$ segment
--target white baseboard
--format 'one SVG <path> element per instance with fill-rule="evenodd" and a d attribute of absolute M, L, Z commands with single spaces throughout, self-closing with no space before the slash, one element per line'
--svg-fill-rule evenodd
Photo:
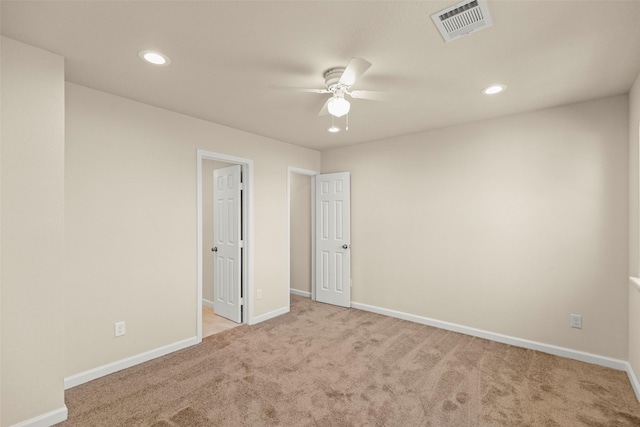
<path fill-rule="evenodd" d="M 289 312 L 290 311 L 289 307 L 283 307 L 281 308 L 258 316 L 254 316 L 252 320 L 249 324 L 252 325 L 262 322 Z"/>
<path fill-rule="evenodd" d="M 628 372 L 628 362 L 622 360 L 557 346 L 500 334 L 424 317 L 356 302 L 352 302 L 351 307 L 409 321 L 486 339 L 519 347 L 537 350 L 542 352 L 598 365 Z"/>
<path fill-rule="evenodd" d="M 204 298 L 202 298 L 202 306 L 211 307 L 209 308 L 214 308 L 214 304 L 213 301 L 208 300 Z"/>
<path fill-rule="evenodd" d="M 627 362 L 627 365 L 626 370 L 630 381 L 638 401 L 640 401 L 640 382 L 633 369 L 630 363 Z"/>
<path fill-rule="evenodd" d="M 68 410 L 65 404 L 63 407 L 54 410 L 30 419 L 21 422 L 13 425 L 12 427 L 49 427 L 64 421 L 68 419 Z"/>
<path fill-rule="evenodd" d="M 304 291 L 291 288 L 290 289 L 290 293 L 296 295 L 309 298 L 311 297 L 311 292 Z"/>
<path fill-rule="evenodd" d="M 197 337 L 193 337 L 152 350 L 114 362 L 76 374 L 69 376 L 64 379 L 64 386 L 65 390 L 93 380 L 116 372 L 148 361 L 168 354 L 200 343 Z"/>

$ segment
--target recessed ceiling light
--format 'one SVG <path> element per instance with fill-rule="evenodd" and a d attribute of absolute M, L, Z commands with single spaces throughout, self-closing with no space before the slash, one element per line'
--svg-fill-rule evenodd
<path fill-rule="evenodd" d="M 504 91 L 507 87 L 504 85 L 497 84 L 499 85 L 492 85 L 487 87 L 482 90 L 482 93 L 486 95 L 490 95 L 497 94 Z"/>
<path fill-rule="evenodd" d="M 337 127 L 332 125 L 331 127 L 326 130 L 330 131 L 328 132 L 335 133 L 340 131 L 340 128 Z"/>
<path fill-rule="evenodd" d="M 159 52 L 155 51 L 148 50 L 138 51 L 139 58 L 149 63 L 156 65 L 162 66 L 166 66 L 171 63 L 170 59 L 165 55 Z"/>

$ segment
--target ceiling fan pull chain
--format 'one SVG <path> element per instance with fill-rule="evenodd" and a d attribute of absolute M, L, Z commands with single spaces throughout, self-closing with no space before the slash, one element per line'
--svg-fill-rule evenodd
<path fill-rule="evenodd" d="M 348 131 L 349 129 L 349 115 L 347 112 L 346 119 L 346 124 L 345 131 Z"/>
<path fill-rule="evenodd" d="M 331 127 L 326 130 L 330 131 L 328 132 L 335 133 L 339 131 L 339 128 L 336 127 L 334 123 L 334 117 L 332 114 L 331 121 Z"/>

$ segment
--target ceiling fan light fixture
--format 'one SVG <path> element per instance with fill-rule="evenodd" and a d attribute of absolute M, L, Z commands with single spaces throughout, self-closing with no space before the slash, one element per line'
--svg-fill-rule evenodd
<path fill-rule="evenodd" d="M 350 104 L 347 100 L 342 97 L 334 96 L 330 101 L 327 106 L 328 110 L 330 114 L 336 117 L 341 117 L 348 113 L 350 109 Z"/>

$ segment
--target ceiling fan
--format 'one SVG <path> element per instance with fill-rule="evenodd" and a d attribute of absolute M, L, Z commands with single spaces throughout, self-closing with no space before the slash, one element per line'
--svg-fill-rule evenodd
<path fill-rule="evenodd" d="M 346 67 L 340 67 L 332 68 L 324 72 L 323 76 L 325 80 L 326 89 L 290 88 L 283 88 L 283 89 L 322 94 L 331 94 L 331 96 L 326 102 L 320 111 L 318 115 L 321 116 L 329 114 L 335 117 L 342 117 L 350 111 L 350 102 L 345 98 L 348 96 L 355 99 L 382 100 L 384 97 L 382 92 L 366 90 L 351 90 L 351 87 L 356 83 L 357 79 L 361 76 L 371 67 L 371 63 L 361 58 L 353 57 Z"/>

